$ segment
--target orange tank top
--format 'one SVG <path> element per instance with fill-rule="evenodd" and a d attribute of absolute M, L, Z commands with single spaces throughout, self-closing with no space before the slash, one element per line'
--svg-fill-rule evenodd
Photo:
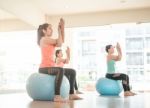
<path fill-rule="evenodd" d="M 41 61 L 40 68 L 49 67 L 54 67 L 55 65 L 54 59 L 53 59 L 55 48 L 55 46 L 53 45 L 49 45 L 47 46 L 41 47 L 41 54 L 42 58 Z"/>

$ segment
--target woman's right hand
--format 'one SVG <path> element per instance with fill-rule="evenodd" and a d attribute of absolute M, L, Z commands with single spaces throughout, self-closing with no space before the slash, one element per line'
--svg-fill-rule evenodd
<path fill-rule="evenodd" d="M 116 48 L 119 49 L 120 49 L 120 45 L 117 41 Z"/>
<path fill-rule="evenodd" d="M 62 33 L 64 28 L 64 20 L 61 18 L 58 25 L 58 33 Z"/>
<path fill-rule="evenodd" d="M 60 20 L 59 24 L 61 29 L 65 28 L 64 27 L 64 25 L 65 23 L 63 18 L 60 18 Z"/>
<path fill-rule="evenodd" d="M 64 25 L 64 21 L 61 17 L 58 25 L 58 27 L 62 28 L 61 27 Z"/>
<path fill-rule="evenodd" d="M 67 47 L 66 52 L 67 54 L 70 53 L 70 49 L 71 48 Z"/>
<path fill-rule="evenodd" d="M 58 28 L 58 33 L 61 34 L 61 25 L 59 21 Z"/>

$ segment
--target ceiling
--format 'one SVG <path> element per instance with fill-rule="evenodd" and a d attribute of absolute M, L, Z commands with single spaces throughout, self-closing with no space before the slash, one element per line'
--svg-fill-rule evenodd
<path fill-rule="evenodd" d="M 5 11 L 0 9 L 0 20 L 12 19 L 16 19 L 16 17 L 8 12 Z"/>
<path fill-rule="evenodd" d="M 120 10 L 133 9 L 146 8 L 150 7 L 150 0 L 10 0 L 0 0 L 0 20 L 7 19 L 21 19 L 25 21 L 34 25 L 38 24 L 35 22 L 43 22 L 44 20 L 44 16 L 46 15 L 50 16 L 57 15 L 76 14 L 81 13 L 89 13 L 93 12 L 110 11 Z"/>
<path fill-rule="evenodd" d="M 83 13 L 94 12 L 116 10 L 129 9 L 142 8 L 146 7 L 150 7 L 150 0 L 32 0 L 33 3 L 38 7 L 43 10 L 46 14 L 51 15 L 66 14 Z"/>

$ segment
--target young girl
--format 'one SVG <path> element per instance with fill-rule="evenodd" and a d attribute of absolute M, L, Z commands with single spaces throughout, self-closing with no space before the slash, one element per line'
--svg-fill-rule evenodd
<path fill-rule="evenodd" d="M 122 53 L 121 48 L 119 44 L 120 43 L 117 43 L 116 48 L 118 53 L 117 55 L 113 55 L 114 51 L 114 47 L 111 45 L 107 45 L 106 48 L 106 52 L 108 53 L 107 58 L 107 72 L 106 77 L 114 80 L 122 80 L 122 83 L 124 91 L 124 96 L 133 96 L 136 94 L 130 91 L 129 83 L 129 79 L 128 75 L 121 73 L 115 73 L 115 63 L 116 61 L 120 61 L 122 57 Z"/>
<path fill-rule="evenodd" d="M 51 75 L 55 75 L 56 76 L 55 83 L 55 94 L 54 101 L 59 102 L 66 102 L 66 100 L 61 97 L 60 94 L 60 88 L 62 81 L 63 75 L 67 75 L 65 76 L 69 77 L 70 87 L 70 94 L 69 98 L 73 100 L 76 99 L 80 99 L 80 97 L 75 94 L 74 93 L 74 85 L 75 81 L 76 73 L 73 69 L 64 69 L 60 67 L 55 67 L 55 61 L 53 59 L 55 48 L 56 47 L 60 47 L 62 44 L 64 37 L 64 20 L 62 19 L 61 18 L 58 27 L 58 39 L 52 39 L 52 32 L 53 32 L 51 24 L 45 23 L 39 26 L 38 31 L 38 40 L 37 42 L 40 47 L 41 51 L 41 57 L 42 55 L 41 63 L 39 68 L 39 72 L 42 73 Z"/>
<path fill-rule="evenodd" d="M 68 64 L 70 59 L 70 49 L 71 48 L 67 47 L 66 53 L 66 57 L 64 60 L 63 55 L 63 54 L 61 49 L 56 50 L 55 55 L 56 56 L 55 61 L 57 67 L 62 67 L 65 65 L 63 64 Z M 75 81 L 75 85 L 74 86 L 77 94 L 81 94 L 83 93 L 79 91 L 78 88 L 76 78 Z"/>

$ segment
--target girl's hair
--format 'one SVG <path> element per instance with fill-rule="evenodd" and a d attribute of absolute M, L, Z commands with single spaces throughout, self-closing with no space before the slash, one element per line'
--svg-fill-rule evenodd
<path fill-rule="evenodd" d="M 39 27 L 37 31 L 37 44 L 40 45 L 40 42 L 41 38 L 45 35 L 44 34 L 43 30 L 47 30 L 47 27 L 50 25 L 47 23 L 43 23 L 45 24 L 39 25 Z"/>
<path fill-rule="evenodd" d="M 55 56 L 58 57 L 57 55 L 63 50 L 59 49 L 57 51 L 56 49 Z"/>
<path fill-rule="evenodd" d="M 61 49 L 57 49 L 55 53 L 56 59 L 55 57 L 55 62 L 56 64 L 56 60 L 58 56 L 57 56 L 62 50 Z"/>
<path fill-rule="evenodd" d="M 106 45 L 105 49 L 108 54 L 108 50 L 113 46 L 111 45 Z"/>

